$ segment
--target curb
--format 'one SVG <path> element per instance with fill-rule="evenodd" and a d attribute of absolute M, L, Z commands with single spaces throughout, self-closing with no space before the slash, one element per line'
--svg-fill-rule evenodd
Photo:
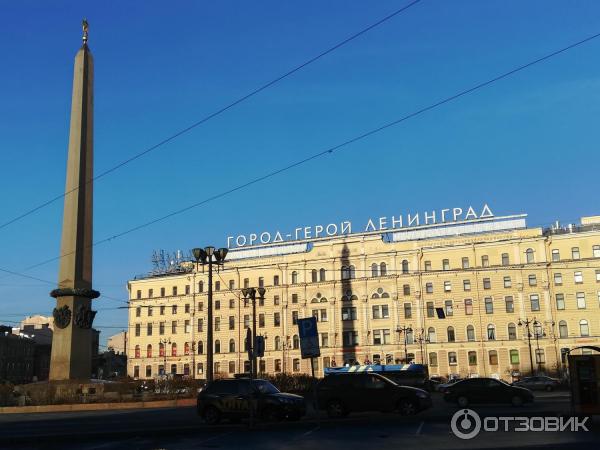
<path fill-rule="evenodd" d="M 112 410 L 140 409 L 153 408 L 162 408 L 190 406 L 196 406 L 196 398 L 187 398 L 185 399 L 162 400 L 152 401 L 109 403 L 70 404 L 56 405 L 24 406 L 6 407 L 0 407 L 0 414 L 46 413 L 61 412 L 74 412 Z"/>

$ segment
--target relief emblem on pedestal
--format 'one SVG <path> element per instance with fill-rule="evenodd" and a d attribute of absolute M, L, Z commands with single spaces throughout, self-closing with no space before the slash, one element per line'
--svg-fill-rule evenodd
<path fill-rule="evenodd" d="M 94 318 L 96 314 L 96 311 L 92 311 L 91 308 L 83 305 L 78 305 L 75 310 L 74 322 L 79 328 L 86 329 L 90 329 L 92 325 Z"/>
<path fill-rule="evenodd" d="M 58 328 L 63 329 L 67 327 L 70 323 L 72 314 L 71 311 L 67 305 L 63 305 L 62 307 L 58 308 L 54 308 L 53 313 L 54 323 Z"/>

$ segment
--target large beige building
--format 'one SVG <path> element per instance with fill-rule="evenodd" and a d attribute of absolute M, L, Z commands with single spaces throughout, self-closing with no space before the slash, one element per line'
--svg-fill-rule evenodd
<path fill-rule="evenodd" d="M 252 322 L 252 308 L 241 299 L 240 288 L 264 286 L 267 291 L 264 303 L 257 305 L 257 332 L 266 337 L 266 352 L 259 365 L 263 372 L 309 373 L 310 362 L 300 358 L 297 318 L 317 316 L 322 356 L 316 360 L 320 374 L 324 366 L 381 361 L 395 363 L 407 360 L 428 364 L 430 375 L 491 376 L 510 380 L 512 375 L 529 373 L 532 369 L 553 372 L 564 367 L 563 349 L 600 344 L 600 217 L 583 218 L 580 224 L 548 228 L 526 228 L 525 216 L 494 217 L 490 214 L 438 223 L 425 215 L 425 225 L 413 218 L 406 227 L 396 218 L 391 219 L 396 228 L 387 228 L 388 220 L 370 221 L 367 231 L 334 235 L 345 225 L 302 230 L 304 239 L 274 242 L 231 249 L 223 267 L 214 276 L 214 371 L 228 376 L 248 369 L 249 365 L 244 346 L 246 329 Z M 204 378 L 206 359 L 207 272 L 189 262 L 173 272 L 139 277 L 129 282 L 128 374 L 137 378 L 155 378 L 162 370 Z M 227 239 L 229 244 L 245 245 L 248 239 Z M 255 234 L 249 240 L 260 240 Z"/>

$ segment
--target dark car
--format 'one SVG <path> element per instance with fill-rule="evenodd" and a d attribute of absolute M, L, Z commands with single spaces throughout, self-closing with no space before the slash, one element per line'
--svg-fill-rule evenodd
<path fill-rule="evenodd" d="M 356 374 L 339 374 L 327 376 L 318 383 L 317 394 L 319 409 L 326 410 L 330 417 L 337 417 L 344 416 L 351 412 L 374 411 L 397 411 L 404 415 L 411 415 L 428 408 L 432 405 L 430 394 L 422 389 L 399 385 L 382 375 L 371 373 L 360 373 Z"/>
<path fill-rule="evenodd" d="M 534 376 L 532 377 L 526 377 L 519 381 L 513 383 L 513 385 L 533 390 L 539 390 L 552 391 L 560 387 L 560 380 L 546 376 Z"/>
<path fill-rule="evenodd" d="M 281 392 L 268 381 L 259 379 L 238 378 L 236 379 L 224 379 L 216 380 L 210 383 L 200 391 L 197 397 L 197 412 L 208 424 L 213 425 L 218 423 L 224 418 L 236 421 L 249 417 L 251 403 L 254 408 L 254 412 L 257 418 L 269 420 L 280 420 L 284 419 L 297 420 L 306 413 L 305 401 L 302 396 Z"/>
<path fill-rule="evenodd" d="M 447 387 L 444 393 L 444 399 L 449 402 L 457 403 L 461 407 L 465 407 L 470 404 L 493 403 L 510 403 L 515 406 L 519 406 L 525 403 L 533 402 L 534 397 L 531 391 L 522 387 L 512 386 L 503 381 L 491 378 L 470 378 L 458 382 L 452 385 Z"/>

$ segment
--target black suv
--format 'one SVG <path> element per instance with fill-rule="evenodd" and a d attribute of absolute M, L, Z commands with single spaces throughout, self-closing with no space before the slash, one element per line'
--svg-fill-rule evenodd
<path fill-rule="evenodd" d="M 317 390 L 319 409 L 326 410 L 330 417 L 337 417 L 344 416 L 351 412 L 374 411 L 397 411 L 404 415 L 412 415 L 430 407 L 432 403 L 429 393 L 421 389 L 405 386 L 401 386 L 381 375 L 373 373 L 360 373 L 358 374 L 333 374 L 327 376 L 318 383 Z"/>
<path fill-rule="evenodd" d="M 223 417 L 235 421 L 249 417 L 250 413 L 249 405 L 251 400 L 255 408 L 256 418 L 271 420 L 280 420 L 285 419 L 296 420 L 303 416 L 306 410 L 304 398 L 302 396 L 286 393 L 282 393 L 268 381 L 259 379 L 237 378 L 215 380 L 202 389 L 197 396 L 197 412 L 208 424 L 213 425 L 218 424 Z"/>

